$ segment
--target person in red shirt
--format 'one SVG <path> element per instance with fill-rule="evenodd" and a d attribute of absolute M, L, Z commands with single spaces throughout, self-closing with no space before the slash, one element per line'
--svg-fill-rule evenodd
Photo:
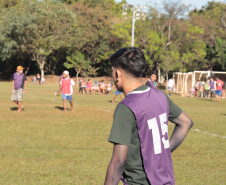
<path fill-rule="evenodd" d="M 67 99 L 70 103 L 71 107 L 71 111 L 73 111 L 73 103 L 72 101 L 73 87 L 76 95 L 77 94 L 75 86 L 75 83 L 72 78 L 69 77 L 69 73 L 68 71 L 64 71 L 62 76 L 64 77 L 62 79 L 61 77 L 60 86 L 60 90 L 58 91 L 62 91 L 62 97 L 63 101 L 64 111 L 66 111 L 66 101 Z"/>
<path fill-rule="evenodd" d="M 215 101 L 220 102 L 220 98 L 222 93 L 222 87 L 223 83 L 222 80 L 219 79 L 219 77 L 216 77 L 216 82 L 217 86 L 216 90 L 217 89 L 215 93 Z"/>

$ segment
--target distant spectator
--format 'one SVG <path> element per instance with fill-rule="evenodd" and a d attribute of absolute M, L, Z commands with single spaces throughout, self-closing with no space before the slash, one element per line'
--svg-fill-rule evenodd
<path fill-rule="evenodd" d="M 201 84 L 201 82 L 202 81 L 198 80 L 195 86 L 196 92 L 195 97 L 198 97 L 199 95 L 200 88 Z"/>
<path fill-rule="evenodd" d="M 93 92 L 94 95 L 96 91 L 98 91 L 100 95 L 100 89 L 98 84 L 96 80 L 95 79 L 95 83 L 94 83 L 92 88 Z"/>
<path fill-rule="evenodd" d="M 85 82 L 82 78 L 81 82 L 80 91 L 81 89 L 83 96 L 85 94 L 86 88 Z"/>
<path fill-rule="evenodd" d="M 108 81 L 106 87 L 107 85 L 107 94 L 109 95 L 110 94 L 112 85 L 111 86 L 111 81 L 110 80 Z"/>
<path fill-rule="evenodd" d="M 35 77 L 34 75 L 33 80 L 34 86 L 36 83 L 36 75 Z"/>
<path fill-rule="evenodd" d="M 212 102 L 212 94 L 214 97 L 215 93 L 216 86 L 215 83 L 216 83 L 211 76 L 209 83 L 210 87 L 210 99 Z"/>
<path fill-rule="evenodd" d="M 222 89 L 222 95 L 223 97 L 221 98 L 225 99 L 225 81 L 222 81 L 223 84 Z"/>
<path fill-rule="evenodd" d="M 209 97 L 210 88 L 209 81 L 208 79 L 205 83 L 205 97 Z"/>
<path fill-rule="evenodd" d="M 86 90 L 88 95 L 89 93 L 90 91 L 93 96 L 92 83 L 90 79 L 89 79 L 88 79 L 87 83 L 87 87 Z"/>
<path fill-rule="evenodd" d="M 202 84 L 201 89 L 200 87 L 201 97 L 202 99 L 204 97 L 205 85 Z"/>
<path fill-rule="evenodd" d="M 45 79 L 43 75 L 42 81 L 42 85 L 45 85 Z"/>
<path fill-rule="evenodd" d="M 190 89 L 190 97 L 196 96 L 195 95 L 195 88 L 194 87 Z"/>
<path fill-rule="evenodd" d="M 41 77 L 39 73 L 38 73 L 36 77 L 37 79 L 37 84 L 39 84 L 40 86 Z"/>
<path fill-rule="evenodd" d="M 102 95 L 106 94 L 105 93 L 105 85 L 104 80 L 102 80 L 99 87 L 100 87 L 100 91 L 102 91 Z"/>
<path fill-rule="evenodd" d="M 216 77 L 216 85 L 217 85 L 215 93 L 215 101 L 220 102 L 220 98 L 222 93 L 222 88 L 223 84 L 222 80 L 219 79 L 219 77 Z"/>
<path fill-rule="evenodd" d="M 169 91 L 169 97 L 171 97 L 172 91 L 175 84 L 174 79 L 174 77 L 173 77 L 168 81 Z"/>

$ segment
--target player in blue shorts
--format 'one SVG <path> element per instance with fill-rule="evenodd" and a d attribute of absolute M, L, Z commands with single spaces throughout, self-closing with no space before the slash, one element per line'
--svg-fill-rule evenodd
<path fill-rule="evenodd" d="M 115 97 L 114 95 L 112 102 L 114 105 L 116 97 L 119 95 L 120 95 L 122 101 L 123 99 L 123 93 L 118 91 L 116 87 Z"/>

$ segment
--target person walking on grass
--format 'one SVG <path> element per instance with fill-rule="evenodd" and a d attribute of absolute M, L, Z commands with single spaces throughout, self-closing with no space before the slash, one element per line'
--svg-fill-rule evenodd
<path fill-rule="evenodd" d="M 63 101 L 64 111 L 66 111 L 66 101 L 67 99 L 70 103 L 71 107 L 71 111 L 73 111 L 73 103 L 72 99 L 73 100 L 72 96 L 73 92 L 73 87 L 76 95 L 77 94 L 75 86 L 75 82 L 69 77 L 69 73 L 68 71 L 64 71 L 60 83 L 60 90 L 58 91 L 62 91 L 62 97 Z"/>
<path fill-rule="evenodd" d="M 27 92 L 27 80 L 26 76 L 23 72 L 23 68 L 24 69 L 22 66 L 18 66 L 16 71 L 18 72 L 14 73 L 13 77 L 12 88 L 11 92 L 12 92 L 11 100 L 17 104 L 18 106 L 18 111 L 16 112 L 21 112 L 21 111 L 23 107 L 22 103 L 23 95 L 23 89 L 25 84 L 25 88 L 24 93 L 25 95 Z"/>
<path fill-rule="evenodd" d="M 157 76 L 156 72 L 152 71 L 150 75 L 150 80 L 149 78 L 145 85 L 146 86 L 154 88 L 158 87 L 157 86 L 157 81 L 156 83 Z"/>
<path fill-rule="evenodd" d="M 113 98 L 112 102 L 114 105 L 115 102 L 115 100 L 119 94 L 122 101 L 123 99 L 123 93 L 118 91 L 117 88 L 118 87 L 114 87 L 116 88 L 115 96 Z"/>
<path fill-rule="evenodd" d="M 115 108 L 113 123 L 109 138 L 109 142 L 114 143 L 112 157 L 107 170 L 107 172 L 104 185 L 117 185 L 121 179 L 124 185 L 140 184 L 145 185 L 161 185 L 165 184 L 170 185 L 174 185 L 175 183 L 171 153 L 181 144 L 193 124 L 190 118 L 176 105 L 172 101 L 165 93 L 157 89 L 144 86 L 142 80 L 142 75 L 146 66 L 146 62 L 144 54 L 140 49 L 133 47 L 128 47 L 118 51 L 109 58 L 112 65 L 112 75 L 118 91 L 123 92 L 126 98 Z M 168 120 L 176 124 L 170 139 L 168 133 Z"/>
<path fill-rule="evenodd" d="M 222 93 L 222 88 L 223 84 L 222 80 L 219 79 L 219 77 L 216 77 L 216 85 L 217 85 L 215 93 L 215 101 L 220 102 L 220 98 Z"/>

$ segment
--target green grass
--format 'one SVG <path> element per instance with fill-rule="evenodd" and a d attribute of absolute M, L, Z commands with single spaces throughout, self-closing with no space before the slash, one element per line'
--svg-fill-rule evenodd
<path fill-rule="evenodd" d="M 58 88 L 58 86 L 42 86 L 28 85 L 28 94 L 23 97 L 24 111 L 18 114 L 15 110 L 17 105 L 10 101 L 11 95 L 11 84 L 2 82 L 0 85 L 0 139 L 0 183 L 5 185 L 10 184 L 59 184 L 98 185 L 103 184 L 107 167 L 111 157 L 113 144 L 108 143 L 108 139 L 111 127 L 114 109 L 116 105 L 110 103 L 113 97 L 113 93 L 108 96 L 74 95 L 74 112 L 69 111 L 65 112 L 61 111 L 62 105 L 62 101 L 60 96 L 55 97 L 54 93 Z M 226 156 L 226 138 L 217 137 L 201 133 L 191 130 L 183 143 L 172 155 L 174 166 L 175 177 L 177 185 L 186 184 L 202 185 L 211 184 L 215 185 L 226 184 Z M 191 117 L 194 122 L 193 129 L 197 129 L 222 136 L 226 136 L 226 100 L 223 100 L 219 103 L 207 101 L 207 99 L 195 98 L 184 98 L 173 95 L 172 100 L 178 105 Z M 173 124 L 169 124 L 169 132 L 171 133 L 173 128 Z M 120 100 L 118 96 L 116 102 Z"/>

